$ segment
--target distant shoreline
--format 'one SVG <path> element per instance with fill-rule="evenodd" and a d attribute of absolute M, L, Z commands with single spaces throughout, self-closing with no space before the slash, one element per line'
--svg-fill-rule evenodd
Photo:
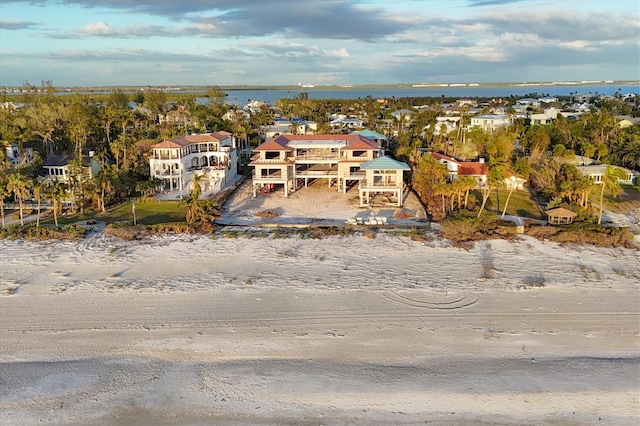
<path fill-rule="evenodd" d="M 212 87 L 222 90 L 244 91 L 257 90 L 265 91 L 286 90 L 309 91 L 330 90 L 343 91 L 354 90 L 423 89 L 440 89 L 444 90 L 466 88 L 470 89 L 479 88 L 537 87 L 573 86 L 578 87 L 603 86 L 621 86 L 640 85 L 640 81 L 634 80 L 623 80 L 619 81 L 570 81 L 548 82 L 512 82 L 490 83 L 413 83 L 393 84 L 352 84 L 314 85 L 212 85 L 205 86 L 201 85 L 139 85 L 89 86 L 53 86 L 57 92 L 103 92 L 118 89 L 128 92 L 149 89 L 147 88 L 164 90 L 168 92 L 188 92 L 201 91 L 205 92 Z M 23 89 L 23 86 L 4 86 L 0 90 L 8 94 L 14 94 L 13 90 Z M 41 87 L 33 86 L 39 89 Z"/>

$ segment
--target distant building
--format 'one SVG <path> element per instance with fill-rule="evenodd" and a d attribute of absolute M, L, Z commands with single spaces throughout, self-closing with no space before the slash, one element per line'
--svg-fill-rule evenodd
<path fill-rule="evenodd" d="M 496 130 L 500 128 L 508 127 L 511 123 L 511 118 L 507 115 L 479 115 L 471 118 L 470 127 L 478 127 L 484 130 L 490 132 Z"/>
<path fill-rule="evenodd" d="M 22 163 L 27 163 L 32 160 L 34 152 L 33 148 L 29 147 L 20 149 L 20 147 L 16 144 L 10 144 L 5 147 L 5 153 L 6 157 L 10 164 L 14 167 Z"/>

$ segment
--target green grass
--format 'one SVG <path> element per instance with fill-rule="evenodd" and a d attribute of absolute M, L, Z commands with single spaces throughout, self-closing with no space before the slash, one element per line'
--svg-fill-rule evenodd
<path fill-rule="evenodd" d="M 539 206 L 531 197 L 530 193 L 526 191 L 513 191 L 508 206 L 506 214 L 511 215 L 539 219 L 547 219 Z M 491 191 L 491 192 L 485 208 L 488 210 L 501 214 L 510 191 Z M 475 195 L 478 200 L 478 204 L 481 204 L 482 194 L 478 191 Z"/>
<path fill-rule="evenodd" d="M 178 201 L 161 201 L 157 202 L 140 202 L 135 203 L 137 224 L 152 225 L 165 223 L 186 222 L 185 213 L 186 205 L 182 204 Z M 124 221 L 133 222 L 132 205 L 131 201 L 112 207 L 104 214 L 97 212 L 86 213 L 85 215 L 66 215 L 58 218 L 59 225 L 62 225 L 84 220 L 90 220 L 103 221 L 109 223 Z M 42 223 L 53 223 L 53 218 L 50 218 Z"/>
<path fill-rule="evenodd" d="M 620 213 L 625 213 L 630 211 L 635 212 L 640 208 L 640 185 L 631 186 L 633 185 L 621 185 L 621 190 L 619 194 L 616 198 L 613 198 L 609 192 L 605 188 L 603 205 L 605 209 Z M 596 187 L 590 196 L 590 200 L 594 203 L 599 203 L 600 187 Z"/>

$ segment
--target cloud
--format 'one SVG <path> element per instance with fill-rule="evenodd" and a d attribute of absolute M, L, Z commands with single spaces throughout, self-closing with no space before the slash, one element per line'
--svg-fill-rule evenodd
<path fill-rule="evenodd" d="M 33 22 L 20 20 L 0 20 L 0 30 L 16 30 L 33 29 L 39 26 L 39 24 Z"/>
<path fill-rule="evenodd" d="M 98 8 L 124 11 L 130 14 L 143 14 L 167 17 L 172 21 L 184 25 L 171 30 L 174 35 L 197 35 L 205 37 L 253 37 L 277 34 L 305 38 L 346 39 L 362 40 L 371 42 L 421 24 L 413 18 L 409 18 L 380 7 L 364 6 L 348 0 L 271 0 L 267 1 L 245 0 L 191 0 L 178 2 L 174 0 L 59 0 L 58 4 L 79 6 L 86 8 Z M 108 37 L 126 37 L 128 33 L 126 28 L 93 34 Z M 23 3 L 47 6 L 45 0 L 30 0 Z M 58 34 L 55 38 L 72 38 L 75 34 Z M 134 38 L 141 35 L 132 27 L 129 35 Z M 83 35 L 80 31 L 75 35 Z"/>

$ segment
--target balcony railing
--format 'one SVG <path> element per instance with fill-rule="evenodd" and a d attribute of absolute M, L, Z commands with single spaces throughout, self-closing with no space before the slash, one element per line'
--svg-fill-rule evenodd
<path fill-rule="evenodd" d="M 258 176 L 254 175 L 253 180 L 255 181 L 268 183 L 269 182 L 281 182 L 287 178 L 286 176 L 279 174 L 275 174 L 271 175 L 263 176 Z"/>
<path fill-rule="evenodd" d="M 305 177 L 324 176 L 322 177 L 331 176 L 336 176 L 337 178 L 337 170 L 306 170 L 302 171 L 296 171 L 296 177 Z"/>
<path fill-rule="evenodd" d="M 165 177 L 168 176 L 177 176 L 181 175 L 182 172 L 179 170 L 170 171 L 166 170 L 168 171 L 155 171 L 155 176 Z"/>
<path fill-rule="evenodd" d="M 366 175 L 366 173 L 364 172 L 352 172 L 345 175 L 346 180 L 347 179 L 364 179 L 364 178 Z"/>
<path fill-rule="evenodd" d="M 293 160 L 292 158 L 288 157 L 284 159 L 278 158 L 265 159 L 259 157 L 252 161 L 262 163 L 275 163 L 292 162 Z"/>
<path fill-rule="evenodd" d="M 224 170 L 228 168 L 228 166 L 224 165 L 216 165 L 212 166 L 192 166 L 186 169 L 189 173 L 190 172 L 198 170 L 203 170 L 208 171 L 209 169 L 214 170 Z"/>
<path fill-rule="evenodd" d="M 295 158 L 296 161 L 338 161 L 340 158 L 338 154 L 328 155 L 301 154 L 303 155 L 298 154 Z"/>
<path fill-rule="evenodd" d="M 368 181 L 364 178 L 360 183 L 359 187 L 364 188 L 401 188 L 403 184 L 402 182 L 374 182 Z"/>

